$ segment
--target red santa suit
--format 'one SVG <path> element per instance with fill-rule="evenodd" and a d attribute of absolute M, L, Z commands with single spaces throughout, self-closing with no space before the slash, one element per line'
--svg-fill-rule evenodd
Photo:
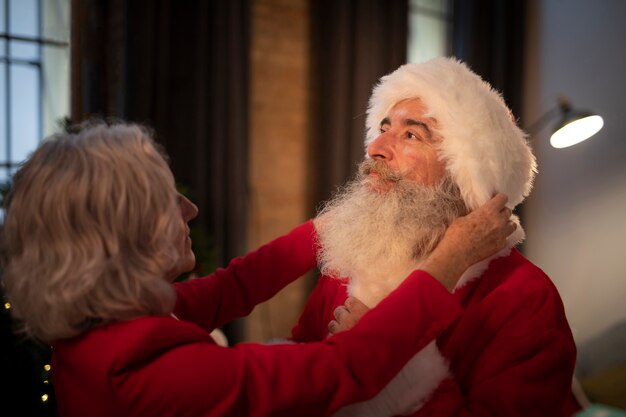
<path fill-rule="evenodd" d="M 492 260 L 484 273 L 477 277 L 466 274 L 454 293 L 421 293 L 414 298 L 417 305 L 424 302 L 451 303 L 459 307 L 453 321 L 448 325 L 443 324 L 440 316 L 423 316 L 428 324 L 424 332 L 416 336 L 432 343 L 416 355 L 379 395 L 372 400 L 343 408 L 338 415 L 379 416 L 406 415 L 414 412 L 416 416 L 561 416 L 571 411 L 570 390 L 576 354 L 575 346 L 557 290 L 545 274 L 514 249 L 508 255 Z M 309 299 L 293 335 L 294 341 L 307 342 L 324 339 L 335 308 L 343 304 L 347 297 L 349 281 L 322 276 Z"/>
<path fill-rule="evenodd" d="M 54 343 L 52 370 L 60 417 L 188 416 L 321 416 L 330 414 L 346 404 L 373 396 L 391 379 L 411 356 L 425 345 L 426 340 L 413 336 L 425 333 L 429 321 L 418 319 L 422 315 L 440 317 L 446 327 L 459 312 L 453 300 L 438 302 L 446 290 L 425 273 L 418 271 L 403 284 L 404 291 L 394 293 L 381 303 L 381 308 L 365 316 L 359 327 L 330 341 L 305 345 L 266 346 L 258 344 L 241 344 L 233 348 L 218 347 L 209 336 L 210 331 L 232 319 L 248 314 L 256 304 L 271 297 L 280 289 L 311 268 L 315 262 L 314 231 L 310 221 L 293 231 L 207 277 L 177 285 L 176 317 L 148 316 L 96 327 L 75 338 Z M 417 319 L 398 327 L 389 324 L 393 317 L 399 317 L 398 311 L 405 311 Z M 411 300 L 415 293 L 436 293 L 435 299 L 417 307 Z M 383 344 L 377 342 L 381 336 L 391 342 Z M 399 346 L 396 351 L 388 350 L 390 343 Z M 365 344 L 368 350 L 359 350 Z"/>

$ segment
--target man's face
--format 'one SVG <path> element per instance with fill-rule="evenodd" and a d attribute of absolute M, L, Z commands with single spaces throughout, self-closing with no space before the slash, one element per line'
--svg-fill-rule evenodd
<path fill-rule="evenodd" d="M 405 179 L 410 180 L 422 185 L 432 186 L 439 183 L 445 175 L 445 162 L 438 159 L 437 145 L 443 140 L 436 130 L 436 120 L 425 115 L 427 108 L 420 99 L 408 99 L 397 103 L 380 125 L 380 134 L 368 147 L 368 156 L 377 161 L 385 163 L 390 170 L 400 173 Z M 374 187 L 381 191 L 392 185 L 387 180 L 380 183 L 375 183 Z M 370 171 L 369 176 L 377 177 L 376 171 Z"/>

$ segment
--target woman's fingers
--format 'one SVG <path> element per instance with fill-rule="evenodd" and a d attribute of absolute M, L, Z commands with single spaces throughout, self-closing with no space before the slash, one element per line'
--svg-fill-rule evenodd
<path fill-rule="evenodd" d="M 506 194 L 500 193 L 496 193 L 494 197 L 486 203 L 485 203 L 484 207 L 490 209 L 496 209 L 494 210 L 498 212 L 505 206 L 508 201 L 508 197 Z"/>

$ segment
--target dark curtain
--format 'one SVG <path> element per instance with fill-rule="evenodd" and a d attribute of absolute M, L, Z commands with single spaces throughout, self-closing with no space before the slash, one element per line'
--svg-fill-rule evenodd
<path fill-rule="evenodd" d="M 91 116 L 115 117 L 144 124 L 154 128 L 157 141 L 163 144 L 170 157 L 171 168 L 178 182 L 199 208 L 199 217 L 191 224 L 195 253 L 208 264 L 200 273 L 209 273 L 217 265 L 225 265 L 229 259 L 242 254 L 246 248 L 246 209 L 248 197 L 248 109 L 250 8 L 248 0 L 209 1 L 205 0 L 74 0 L 73 5 L 73 121 L 79 121 Z M 236 341 L 240 337 L 231 330 L 231 338 Z"/>
<path fill-rule="evenodd" d="M 408 5 L 406 0 L 313 0 L 311 4 L 311 68 L 312 114 L 311 124 L 312 152 L 312 196 L 314 205 L 329 198 L 332 192 L 356 171 L 356 164 L 364 158 L 365 114 L 368 100 L 373 86 L 379 78 L 406 62 Z"/>
<path fill-rule="evenodd" d="M 508 106 L 519 120 L 517 124 L 523 127 L 528 123 L 521 120 L 523 105 L 523 58 L 527 2 L 523 0 L 454 0 L 453 48 L 455 56 L 465 61 L 473 70 L 501 92 Z M 514 211 L 524 223 L 523 204 Z M 523 252 L 524 248 L 523 243 L 517 246 Z"/>
<path fill-rule="evenodd" d="M 454 0 L 453 43 L 453 52 L 455 56 L 463 60 L 476 72 L 502 93 L 508 105 L 516 116 L 520 117 L 522 110 L 523 98 L 522 94 L 523 68 L 524 34 L 527 4 L 525 0 Z"/>

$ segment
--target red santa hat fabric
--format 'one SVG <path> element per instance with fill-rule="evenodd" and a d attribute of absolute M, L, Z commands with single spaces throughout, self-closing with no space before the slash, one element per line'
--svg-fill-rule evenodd
<path fill-rule="evenodd" d="M 382 77 L 373 90 L 368 107 L 366 123 L 366 147 L 379 135 L 380 124 L 396 103 L 406 99 L 420 98 L 428 108 L 428 116 L 437 119 L 439 132 L 444 138 L 439 150 L 440 156 L 446 163 L 448 172 L 457 184 L 468 207 L 472 210 L 489 200 L 497 192 L 503 192 L 509 196 L 509 208 L 518 205 L 529 194 L 536 171 L 536 160 L 527 142 L 525 133 L 517 126 L 500 94 L 473 72 L 463 63 L 453 58 L 441 57 L 422 63 L 405 64 L 390 74 Z"/>

